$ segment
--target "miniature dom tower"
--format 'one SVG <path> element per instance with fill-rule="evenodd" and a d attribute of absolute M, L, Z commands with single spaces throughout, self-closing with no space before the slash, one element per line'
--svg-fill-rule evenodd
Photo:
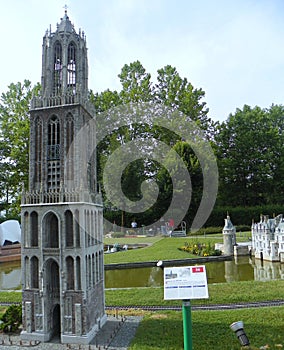
<path fill-rule="evenodd" d="M 96 158 L 94 150 L 96 129 L 93 109 L 88 99 L 88 69 L 86 39 L 83 31 L 77 34 L 66 12 L 55 32 L 47 31 L 43 39 L 42 54 L 42 86 L 41 95 L 33 98 L 30 113 L 30 143 L 29 190 L 23 193 L 22 202 L 22 251 L 23 325 L 22 338 L 44 341 L 49 341 L 56 336 L 64 343 L 89 343 L 106 320 L 104 301 L 103 247 L 102 238 L 103 232 L 102 201 L 97 189 L 95 164 Z M 84 129 L 88 131 L 81 134 Z"/>

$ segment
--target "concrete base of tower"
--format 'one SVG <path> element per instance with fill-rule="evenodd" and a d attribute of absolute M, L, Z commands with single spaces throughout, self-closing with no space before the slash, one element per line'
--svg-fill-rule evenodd
<path fill-rule="evenodd" d="M 24 340 L 31 341 L 46 342 L 50 341 L 52 337 L 51 333 L 47 333 L 35 332 L 30 333 L 25 331 L 22 331 L 21 334 L 21 339 Z"/>
<path fill-rule="evenodd" d="M 95 337 L 99 330 L 103 327 L 107 320 L 107 314 L 103 315 L 87 334 L 83 335 L 65 334 L 61 334 L 61 343 L 78 344 L 90 344 Z"/>

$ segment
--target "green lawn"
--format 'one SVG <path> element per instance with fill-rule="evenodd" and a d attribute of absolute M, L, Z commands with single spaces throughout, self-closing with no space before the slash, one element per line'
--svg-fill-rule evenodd
<path fill-rule="evenodd" d="M 270 300 L 278 300 L 283 299 L 284 280 L 273 280 L 268 282 L 252 281 L 235 282 L 229 283 L 209 284 L 209 299 L 193 300 L 191 304 L 214 304 L 233 303 L 248 302 Z M 115 289 L 106 289 L 105 293 L 107 306 L 112 305 L 122 306 L 133 305 L 180 305 L 180 301 L 164 301 L 163 296 L 163 287 L 157 288 L 137 288 Z M 21 302 L 22 292 L 10 292 L 0 291 L 0 302 Z"/>
<path fill-rule="evenodd" d="M 175 238 L 166 238 L 162 237 L 156 238 L 149 237 L 139 238 L 127 238 L 109 239 L 105 239 L 105 244 L 111 244 L 118 243 L 122 246 L 125 244 L 146 243 L 150 244 L 149 246 L 142 248 L 119 252 L 114 254 L 105 254 L 104 259 L 105 264 L 133 262 L 154 261 L 162 260 L 181 259 L 196 257 L 198 256 L 182 251 L 178 250 L 179 247 L 183 246 L 185 242 L 209 242 L 213 245 L 217 242 L 222 242 L 222 237 L 206 237 L 206 239 L 202 236 L 197 238 L 193 237 Z"/>
<path fill-rule="evenodd" d="M 203 304 L 228 304 L 235 303 L 252 302 L 270 300 L 278 300 L 283 299 L 284 284 L 284 280 L 275 280 L 267 282 L 253 281 L 234 282 L 230 283 L 208 284 L 209 294 L 209 299 L 192 300 L 192 305 Z M 106 297 L 106 305 L 115 305 L 119 306 L 136 305 L 181 305 L 181 301 L 165 301 L 163 297 L 163 287 L 157 288 L 138 288 L 116 289 L 107 289 L 105 293 Z"/>
<path fill-rule="evenodd" d="M 240 345 L 234 333 L 230 330 L 229 325 L 234 322 L 240 320 L 244 322 L 246 332 L 252 344 L 251 349 L 259 349 L 264 346 L 270 346 L 262 349 L 277 350 L 284 348 L 284 307 L 268 307 L 264 308 L 258 308 L 218 311 L 192 311 L 192 328 L 193 350 L 240 350 Z M 158 312 L 143 312 L 144 317 L 139 326 L 129 350 L 183 350 L 183 334 L 182 315 L 181 311 L 160 311 Z M 191 305 L 200 304 L 214 304 L 283 299 L 284 280 L 277 280 L 268 282 L 250 281 L 216 284 L 209 285 L 209 300 L 193 300 Z M 163 301 L 163 288 L 133 288 L 127 289 L 106 290 L 106 305 L 118 305 L 122 306 L 131 304 L 140 305 L 181 305 L 182 301 Z M 21 301 L 21 292 L 0 292 L 0 301 Z M 133 309 L 132 314 L 136 314 L 140 312 Z"/>
<path fill-rule="evenodd" d="M 231 323 L 241 320 L 244 322 L 245 330 L 251 343 L 251 350 L 261 349 L 278 350 L 284 348 L 284 307 L 273 307 L 215 311 L 192 311 L 192 328 L 193 350 L 241 350 L 238 339 L 229 327 Z M 183 350 L 183 328 L 181 311 L 160 311 L 158 312 L 142 312 L 144 316 L 138 328 L 136 335 L 128 349 L 132 350 Z M 151 245 L 147 247 L 114 254 L 105 255 L 105 263 L 147 261 L 171 259 L 178 259 L 192 257 L 187 253 L 177 249 L 187 241 L 197 240 L 201 242 L 205 241 L 212 244 L 222 241 L 222 235 L 214 235 L 214 237 L 182 238 L 170 238 L 152 237 L 109 239 L 104 242 L 107 244 L 120 243 L 121 245 L 135 243 L 147 243 Z M 209 284 L 209 299 L 193 300 L 191 305 L 208 304 L 240 303 L 246 302 L 283 299 L 284 280 L 273 280 L 268 282 L 252 281 L 213 284 Z M 140 288 L 105 290 L 106 306 L 114 305 L 118 306 L 135 305 L 181 305 L 182 301 L 163 301 L 163 287 L 159 288 Z M 21 292 L 0 292 L 0 301 L 21 301 Z M 142 313 L 133 309 L 132 314 Z M 246 239 L 245 235 L 238 240 Z"/>
<path fill-rule="evenodd" d="M 271 307 L 273 308 L 250 309 L 219 311 L 192 311 L 192 332 L 193 350 L 240 350 L 241 348 L 238 340 L 236 336 L 229 327 L 231 323 L 241 320 L 244 322 L 244 327 L 251 344 L 251 349 L 261 349 L 278 350 L 284 348 L 284 307 Z M 183 350 L 183 335 L 182 312 L 167 312 L 151 313 L 145 316 L 141 322 L 129 349 L 134 350 Z"/>
<path fill-rule="evenodd" d="M 189 236 L 181 238 L 160 237 L 147 237 L 129 238 L 125 237 L 121 238 L 106 238 L 103 243 L 111 245 L 118 243 L 122 246 L 125 244 L 133 244 L 144 243 L 149 245 L 149 246 L 142 248 L 119 252 L 114 254 L 105 254 L 104 260 L 105 264 L 118 263 L 136 262 L 181 259 L 197 257 L 196 255 L 192 255 L 186 252 L 177 249 L 182 246 L 187 242 L 197 242 L 204 243 L 202 242 L 210 243 L 213 247 L 215 243 L 219 243 L 223 241 L 222 233 L 218 235 L 210 236 Z M 237 234 L 237 242 L 247 241 L 248 239 L 247 233 L 238 234 Z"/>

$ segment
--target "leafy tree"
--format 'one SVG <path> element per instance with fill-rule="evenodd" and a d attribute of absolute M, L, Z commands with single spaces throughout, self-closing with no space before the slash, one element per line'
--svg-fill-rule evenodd
<path fill-rule="evenodd" d="M 39 84 L 33 88 L 30 81 L 25 80 L 24 83 L 10 84 L 7 92 L 2 94 L 0 101 L 0 126 L 1 124 L 0 139 L 1 146 L 0 159 L 1 174 L 0 181 L 0 194 L 5 208 L 8 209 L 8 215 L 15 215 L 19 214 L 19 202 L 22 185 L 28 186 L 28 174 L 29 164 L 28 160 L 29 148 L 29 106 L 33 93 L 39 92 Z"/>
<path fill-rule="evenodd" d="M 94 106 L 97 114 L 98 113 L 103 112 L 108 110 L 113 107 L 120 105 L 122 101 L 117 91 L 111 91 L 108 89 L 100 93 L 95 93 L 94 95 L 93 91 L 90 91 L 90 99 Z"/>
<path fill-rule="evenodd" d="M 10 305 L 5 312 L 1 317 L 2 324 L 1 322 L 0 329 L 2 329 L 5 333 L 12 332 L 17 332 L 22 322 L 22 309 L 21 305 Z"/>
<path fill-rule="evenodd" d="M 125 64 L 122 69 L 120 74 L 118 76 L 120 80 L 122 87 L 120 94 L 121 99 L 123 103 L 136 102 L 146 102 L 151 100 L 152 98 L 151 76 L 148 72 L 147 74 L 145 69 L 139 61 L 134 62 L 129 64 L 130 65 Z"/>
<path fill-rule="evenodd" d="M 93 102 L 96 107 L 97 111 L 104 112 L 111 110 L 116 106 L 125 105 L 129 103 L 139 103 L 148 102 L 165 106 L 172 110 L 180 111 L 179 117 L 177 121 L 176 130 L 185 126 L 190 120 L 194 120 L 201 129 L 205 130 L 206 139 L 211 139 L 213 134 L 214 124 L 207 116 L 208 110 L 206 107 L 206 103 L 202 101 L 205 94 L 201 89 L 196 89 L 188 82 L 186 78 L 182 79 L 175 68 L 168 65 L 162 69 L 158 70 L 157 84 L 155 86 L 151 81 L 151 75 L 147 72 L 139 61 L 124 65 L 119 76 L 120 81 L 123 89 L 118 93 L 115 91 L 112 92 L 108 90 L 100 94 L 93 95 Z M 100 183 L 102 183 L 102 175 L 105 163 L 109 156 L 119 147 L 134 139 L 139 138 L 143 140 L 156 139 L 164 142 L 171 146 L 181 141 L 180 135 L 170 131 L 166 128 L 145 124 L 135 124 L 129 115 L 128 126 L 116 130 L 108 113 L 98 113 L 97 117 L 98 125 L 98 129 L 105 129 L 106 123 L 112 126 L 111 134 L 106 136 L 103 141 L 99 144 L 98 169 L 98 175 Z M 163 166 L 150 157 L 145 161 L 136 162 L 126 169 L 121 180 L 122 187 L 127 191 L 127 198 L 138 198 L 141 193 L 139 188 L 143 181 L 150 182 L 157 178 L 158 173 L 162 171 L 161 179 L 165 174 L 163 171 Z M 157 198 L 164 199 L 160 202 L 160 207 L 155 206 L 147 212 L 149 216 L 162 212 L 166 208 L 161 203 L 167 203 L 165 196 L 170 202 L 170 186 L 167 187 L 167 192 L 162 192 L 164 188 L 160 180 L 159 184 L 161 195 Z M 202 179 L 202 173 L 199 174 L 198 184 Z M 118 108 L 117 113 L 121 113 Z M 143 152 L 141 147 L 141 156 Z M 136 167 L 139 163 L 139 169 Z"/>
<path fill-rule="evenodd" d="M 186 204 L 187 208 L 187 214 L 185 219 L 189 225 L 193 219 L 201 201 L 203 185 L 203 178 L 202 171 L 199 160 L 188 143 L 183 141 L 179 141 L 172 147 L 182 161 L 190 177 L 190 183 L 185 182 L 182 173 L 183 169 L 179 166 L 175 157 L 171 156 L 167 158 L 167 167 L 162 167 L 157 174 L 157 181 L 162 191 L 161 197 L 159 203 L 160 212 L 163 213 L 170 204 L 173 196 L 180 196 L 180 205 L 182 206 Z M 184 204 L 184 194 L 188 191 L 188 187 L 190 187 L 191 197 L 190 202 Z M 174 178 L 178 180 L 174 186 L 172 180 Z M 176 213 L 172 213 L 173 218 Z M 168 169 L 170 169 L 170 174 L 168 170 Z"/>
<path fill-rule="evenodd" d="M 275 131 L 275 141 L 273 149 L 274 154 L 273 163 L 271 166 L 273 170 L 273 175 L 272 186 L 271 190 L 267 195 L 267 201 L 271 204 L 277 204 L 284 205 L 284 146 L 284 105 L 273 105 L 266 110 L 270 120 Z"/>
<path fill-rule="evenodd" d="M 279 157 L 282 151 L 282 147 L 280 147 L 280 133 L 281 127 L 276 119 L 272 117 L 272 112 L 276 112 L 275 108 L 269 111 L 258 107 L 252 108 L 246 105 L 241 109 L 237 109 L 235 114 L 231 114 L 228 119 L 220 125 L 218 137 L 216 137 L 217 143 L 217 156 L 219 163 L 220 180 L 219 203 L 229 205 L 238 206 L 236 205 L 249 206 L 267 204 L 274 187 L 274 182 L 276 174 L 276 167 L 279 171 L 283 165 L 283 160 L 279 161 Z"/>

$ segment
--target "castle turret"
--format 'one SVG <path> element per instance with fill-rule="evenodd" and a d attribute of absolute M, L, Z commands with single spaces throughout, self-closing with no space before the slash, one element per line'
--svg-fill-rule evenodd
<path fill-rule="evenodd" d="M 225 224 L 222 233 L 223 231 L 223 241 L 224 245 L 223 248 L 223 253 L 226 255 L 234 255 L 234 247 L 236 243 L 236 229 L 232 223 L 228 214 L 227 217 L 225 220 Z"/>

